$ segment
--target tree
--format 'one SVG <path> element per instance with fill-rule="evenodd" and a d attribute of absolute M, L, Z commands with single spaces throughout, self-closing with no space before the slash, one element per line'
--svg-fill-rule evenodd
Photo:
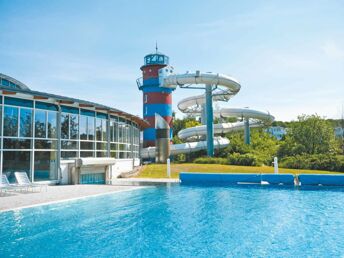
<path fill-rule="evenodd" d="M 184 117 L 186 118 L 180 119 L 174 119 L 173 122 L 173 136 L 176 136 L 180 130 L 190 127 L 196 126 L 201 124 L 195 119 L 196 118 L 189 116 Z"/>
<path fill-rule="evenodd" d="M 341 118 L 339 121 L 339 126 L 341 129 L 341 137 L 339 137 L 339 147 L 341 151 L 341 154 L 344 154 L 344 108 L 342 105 Z"/>
<path fill-rule="evenodd" d="M 251 143 L 252 144 L 248 145 L 244 143 L 244 135 L 243 131 L 228 133 L 226 136 L 230 139 L 230 144 L 223 152 L 223 157 L 227 157 L 225 155 L 237 153 L 242 154 L 252 154 L 263 163 L 269 165 L 271 161 L 277 152 L 279 142 L 275 138 L 269 134 L 265 132 L 263 128 L 252 128 L 250 138 L 251 136 Z"/>
<path fill-rule="evenodd" d="M 185 122 L 185 128 L 189 128 L 201 125 L 202 124 L 195 120 L 189 120 Z"/>
<path fill-rule="evenodd" d="M 327 121 L 316 114 L 311 116 L 303 115 L 298 117 L 298 123 L 291 123 L 286 136 L 285 141 L 281 146 L 277 154 L 281 157 L 288 156 L 292 156 L 300 154 L 320 154 L 333 153 L 337 151 L 333 129 L 329 121 Z"/>

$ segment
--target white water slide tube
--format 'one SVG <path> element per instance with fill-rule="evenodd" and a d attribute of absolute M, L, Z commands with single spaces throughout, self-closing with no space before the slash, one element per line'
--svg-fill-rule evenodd
<path fill-rule="evenodd" d="M 175 88 L 178 86 L 183 86 L 195 84 L 213 85 L 218 87 L 213 93 L 213 101 L 227 101 L 233 96 L 238 93 L 241 87 L 239 82 L 235 79 L 226 75 L 211 73 L 201 73 L 197 71 L 196 73 L 190 73 L 178 75 L 172 75 L 165 77 L 161 83 L 163 87 Z M 230 108 L 224 108 L 214 114 L 215 116 L 226 117 L 232 117 L 251 118 L 255 119 L 251 124 L 253 127 L 261 125 L 258 120 L 268 120 L 272 121 L 275 118 L 268 113 L 250 109 Z M 178 108 L 182 113 L 197 114 L 201 114 L 205 104 L 205 95 L 199 95 L 197 96 L 189 97 L 182 100 L 178 103 Z M 194 152 L 207 149 L 207 141 L 199 141 L 197 142 L 189 142 L 181 144 L 174 144 L 170 146 L 171 155 Z M 201 137 L 206 135 L 206 125 L 183 129 L 178 134 L 179 138 L 187 140 L 190 140 L 196 137 Z M 221 134 L 233 131 L 245 129 L 244 122 L 239 122 L 235 123 L 223 123 L 214 125 L 214 134 Z M 230 143 L 227 138 L 215 137 L 214 140 L 214 149 L 226 148 Z M 155 147 L 149 147 L 141 150 L 141 158 L 155 158 Z"/>
<path fill-rule="evenodd" d="M 273 116 L 266 112 L 243 108 L 223 108 L 215 115 L 222 117 L 236 117 L 246 119 L 254 119 L 250 121 L 250 127 L 258 127 L 262 125 L 262 122 L 270 122 L 274 120 Z M 178 136 L 181 139 L 189 139 L 195 137 L 201 137 L 206 135 L 207 131 L 206 125 L 196 126 L 197 127 L 187 128 L 179 131 Z M 234 131 L 243 130 L 245 126 L 245 122 L 237 122 L 235 123 L 226 123 L 214 124 L 214 134 L 223 134 Z"/>
<path fill-rule="evenodd" d="M 179 144 L 174 144 L 170 145 L 170 151 L 171 155 L 175 155 L 184 153 L 186 154 L 206 149 L 207 147 L 207 142 L 205 141 L 200 141 L 196 142 L 190 142 Z M 156 147 L 149 147 L 147 148 L 143 148 L 141 151 L 141 157 L 146 159 L 151 158 L 155 158 L 156 156 Z M 227 138 L 217 137 L 215 138 L 214 139 L 214 147 L 215 149 L 219 149 L 227 147 L 229 145 L 229 141 Z"/>

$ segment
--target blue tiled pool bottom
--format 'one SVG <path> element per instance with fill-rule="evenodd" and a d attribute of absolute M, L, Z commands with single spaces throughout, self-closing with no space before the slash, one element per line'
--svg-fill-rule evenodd
<path fill-rule="evenodd" d="M 344 253 L 344 243 L 343 239 L 344 229 L 344 193 L 341 189 L 325 190 L 296 190 L 288 188 L 264 187 L 252 186 L 210 187 L 179 186 L 151 188 L 96 197 L 82 200 L 38 207 L 12 212 L 0 213 L 0 257 L 150 257 L 342 257 Z"/>

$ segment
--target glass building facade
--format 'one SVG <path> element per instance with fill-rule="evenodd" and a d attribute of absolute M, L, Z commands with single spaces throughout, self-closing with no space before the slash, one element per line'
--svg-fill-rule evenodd
<path fill-rule="evenodd" d="M 81 107 L 80 103 L 64 104 L 55 99 L 41 97 L 37 99 L 35 95 L 16 93 L 9 93 L 3 90 L 0 99 L 0 118 L 1 150 L 0 161 L 2 173 L 7 175 L 10 181 L 14 182 L 14 172 L 26 172 L 33 182 L 46 181 L 54 181 L 59 179 L 58 169 L 61 160 L 88 157 L 112 157 L 118 159 L 132 159 L 139 158 L 140 128 L 138 124 L 131 119 L 116 115 L 109 111 L 99 111 L 94 107 L 87 108 Z"/>

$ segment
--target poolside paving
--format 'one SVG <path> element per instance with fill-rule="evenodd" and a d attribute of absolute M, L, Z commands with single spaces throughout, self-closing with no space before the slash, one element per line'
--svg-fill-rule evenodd
<path fill-rule="evenodd" d="M 12 192 L 14 191 L 3 193 L 5 192 L 0 193 L 0 211 L 4 211 L 17 209 L 34 206 L 56 202 L 58 202 L 75 199 L 117 192 L 133 190 L 143 188 L 142 186 L 108 185 L 57 185 L 53 186 L 48 186 L 46 191 L 43 187 L 42 192 Z"/>

